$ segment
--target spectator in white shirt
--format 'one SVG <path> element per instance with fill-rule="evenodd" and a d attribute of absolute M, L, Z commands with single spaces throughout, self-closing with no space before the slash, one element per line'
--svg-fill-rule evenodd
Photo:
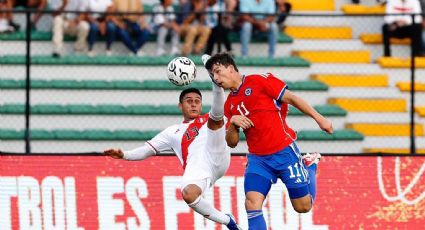
<path fill-rule="evenodd" d="M 87 39 L 90 27 L 88 22 L 84 20 L 84 15 L 76 13 L 66 13 L 63 11 L 81 11 L 83 6 L 84 0 L 50 0 L 49 3 L 50 8 L 55 11 L 53 14 L 53 35 L 52 40 L 54 45 L 53 52 L 53 57 L 59 57 L 63 55 L 63 46 L 64 34 L 72 36 L 76 36 L 77 40 L 76 41 L 74 47 L 75 52 L 82 52 L 86 49 L 87 43 Z"/>
<path fill-rule="evenodd" d="M 422 16 L 417 15 L 412 18 L 411 14 L 421 14 L 421 9 L 420 4 L 418 0 L 388 0 L 386 7 L 386 14 L 401 14 L 399 15 L 386 15 L 384 19 L 385 23 L 382 28 L 383 39 L 384 43 L 384 56 L 391 56 L 390 43 L 390 37 L 403 38 L 411 38 L 412 46 L 415 56 L 423 55 L 422 38 Z"/>
<path fill-rule="evenodd" d="M 154 6 L 153 11 L 154 15 L 153 20 L 153 29 L 157 34 L 157 48 L 156 52 L 157 56 L 161 56 L 165 54 L 165 43 L 167 35 L 171 33 L 171 50 L 170 54 L 173 56 L 179 54 L 180 32 L 180 27 L 176 21 L 176 16 L 172 4 L 172 0 L 160 0 L 160 4 Z"/>

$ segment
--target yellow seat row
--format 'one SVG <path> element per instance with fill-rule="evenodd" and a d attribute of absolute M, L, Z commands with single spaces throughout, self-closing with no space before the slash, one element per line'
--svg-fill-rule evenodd
<path fill-rule="evenodd" d="M 345 127 L 359 132 L 366 136 L 410 136 L 410 124 L 406 123 L 395 124 L 389 123 L 347 123 Z M 415 136 L 424 136 L 424 128 L 422 124 L 415 124 L 414 130 Z"/>
<path fill-rule="evenodd" d="M 329 98 L 328 101 L 329 104 L 337 105 L 348 111 L 353 112 L 407 112 L 407 103 L 405 99 L 391 98 Z"/>
<path fill-rule="evenodd" d="M 385 7 L 382 5 L 378 5 L 370 6 L 354 4 L 346 4 L 341 7 L 341 10 L 346 14 L 384 14 L 385 12 Z"/>
<path fill-rule="evenodd" d="M 365 75 L 355 74 L 315 74 L 310 76 L 311 79 L 323 82 L 329 86 L 336 87 L 387 87 L 389 84 L 388 80 L 388 76 L 384 74 L 369 74 Z"/>
<path fill-rule="evenodd" d="M 383 43 L 383 39 L 382 34 L 361 34 L 360 37 L 360 39 L 363 43 L 368 44 L 381 44 Z M 391 38 L 390 41 L 391 44 L 400 45 L 405 45 L 410 44 L 410 39 L 408 38 L 399 39 L 397 38 Z"/>
<path fill-rule="evenodd" d="M 302 57 L 310 62 L 317 63 L 371 63 L 371 54 L 369 50 L 343 50 L 345 51 L 339 50 L 301 50 L 299 51 L 293 51 L 291 55 Z"/>

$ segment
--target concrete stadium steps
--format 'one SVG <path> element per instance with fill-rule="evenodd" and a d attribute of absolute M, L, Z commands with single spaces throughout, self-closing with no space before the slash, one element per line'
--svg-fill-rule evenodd
<path fill-rule="evenodd" d="M 145 141 L 66 141 L 32 141 L 31 148 L 32 152 L 51 153 L 56 153 L 61 152 L 65 153 L 86 152 L 101 152 L 108 148 L 121 148 L 125 150 L 133 149 L 143 145 Z M 302 152 L 312 152 L 317 151 L 329 153 L 362 153 L 362 148 L 361 141 L 336 141 L 332 142 L 332 147 L 331 149 L 328 141 L 297 141 L 298 146 Z M 25 152 L 25 143 L 22 141 L 2 141 L 2 151 L 19 152 Z M 241 141 L 235 149 L 231 149 L 232 153 L 248 153 L 248 148 L 245 141 Z"/>
<path fill-rule="evenodd" d="M 317 80 L 322 82 L 332 87 L 388 87 L 389 83 L 388 82 L 388 76 L 384 74 L 367 74 L 363 75 L 357 74 L 314 74 L 309 77 L 313 80 Z"/>
<path fill-rule="evenodd" d="M 346 14 L 384 14 L 385 12 L 385 6 L 381 5 L 380 4 L 371 6 L 360 4 L 346 4 L 341 7 L 341 11 Z"/>
<path fill-rule="evenodd" d="M 352 39 L 352 28 L 347 26 L 334 27 L 328 26 L 287 26 L 285 29 L 285 33 L 293 38 L 298 39 Z"/>
<path fill-rule="evenodd" d="M 364 151 L 366 153 L 380 153 L 397 154 L 410 154 L 410 149 L 408 148 L 365 148 Z M 416 153 L 419 154 L 425 154 L 425 149 L 416 149 Z"/>
<path fill-rule="evenodd" d="M 389 98 L 329 98 L 328 101 L 329 104 L 337 105 L 341 107 L 350 112 L 354 111 L 359 112 L 407 112 L 407 103 L 405 99 Z"/>
<path fill-rule="evenodd" d="M 294 11 L 334 11 L 335 9 L 335 4 L 334 0 L 319 0 L 321 1 L 313 0 L 305 0 L 301 1 L 295 0 L 289 0 L 289 1 L 292 5 Z"/>
<path fill-rule="evenodd" d="M 392 45 L 391 48 L 391 55 L 394 57 L 406 57 L 406 58 L 411 56 L 411 52 L 409 46 L 397 45 Z M 366 44 L 368 45 L 364 45 L 364 47 L 371 51 L 372 55 L 372 60 L 376 61 L 375 62 L 382 57 L 383 57 L 384 53 L 384 48 L 382 44 Z"/>
<path fill-rule="evenodd" d="M 366 136 L 410 136 L 410 125 L 407 123 L 397 123 L 399 124 L 391 123 L 347 123 L 346 126 L 347 129 L 352 129 L 356 131 L 361 133 Z M 414 130 L 415 128 L 415 136 L 422 137 L 424 136 L 424 126 L 421 124 L 416 124 Z"/>
<path fill-rule="evenodd" d="M 405 81 L 401 82 L 397 82 L 396 86 L 398 87 L 400 91 L 405 92 L 410 92 L 411 90 L 411 82 Z M 425 92 L 425 83 L 423 82 L 415 82 L 414 88 L 415 92 Z"/>
<path fill-rule="evenodd" d="M 334 39 L 331 44 L 329 40 L 307 39 L 298 39 L 290 44 L 286 44 L 278 43 L 276 46 L 276 57 L 289 56 L 292 50 L 317 49 L 318 46 L 322 49 L 357 50 L 364 49 L 364 45 L 360 40 L 352 39 Z M 19 41 L 2 41 L 0 44 L 0 55 L 24 55 L 26 47 L 24 43 Z M 51 42 L 43 41 L 34 41 L 31 46 L 31 53 L 34 55 L 51 55 L 52 51 L 52 46 Z M 249 48 L 249 53 L 252 56 L 262 56 L 266 57 L 268 54 L 268 45 L 265 41 L 264 43 L 250 43 Z M 120 42 L 113 43 L 112 50 L 114 55 L 125 56 L 129 55 L 128 49 Z M 142 49 L 146 56 L 156 56 L 156 44 L 152 42 L 145 44 Z M 103 41 L 95 44 L 94 49 L 98 56 L 105 56 L 105 45 Z M 78 55 L 73 53 L 73 43 L 64 43 L 64 55 L 66 56 Z M 240 56 L 241 46 L 239 43 L 233 43 L 232 48 L 236 56 Z M 167 45 L 165 50 L 169 51 L 170 49 Z M 224 47 L 221 51 L 225 51 Z"/>
<path fill-rule="evenodd" d="M 411 60 L 410 58 L 392 57 L 380 57 L 377 61 L 378 64 L 383 68 L 410 68 L 411 64 Z M 415 58 L 415 67 L 418 68 L 425 68 L 425 57 L 419 57 Z"/>
<path fill-rule="evenodd" d="M 301 50 L 299 51 L 292 51 L 292 55 L 300 57 L 314 63 L 350 63 L 354 64 L 359 63 L 371 63 L 371 55 L 370 51 L 366 50 L 353 50 L 355 51 L 347 50 L 342 50 L 344 51 L 336 50 Z"/>
<path fill-rule="evenodd" d="M 360 40 L 365 44 L 383 44 L 383 39 L 382 34 L 370 34 L 366 33 L 360 35 Z M 410 39 L 408 38 L 399 39 L 397 38 L 392 38 L 391 37 L 390 42 L 392 45 L 406 45 L 410 44 Z"/>

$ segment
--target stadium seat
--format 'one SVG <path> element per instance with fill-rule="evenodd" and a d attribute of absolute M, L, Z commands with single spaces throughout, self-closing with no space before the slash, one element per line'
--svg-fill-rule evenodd
<path fill-rule="evenodd" d="M 132 130 L 95 130 L 91 129 L 83 130 L 61 129 L 49 130 L 36 130 L 39 140 L 60 140 L 69 141 L 73 140 L 96 141 L 121 141 L 138 140 L 142 141 L 151 139 L 161 131 L 157 130 L 148 130 L 144 131 Z M 319 130 L 302 130 L 298 132 L 298 140 L 311 141 L 360 141 L 365 137 L 360 133 L 353 130 L 335 130 L 333 134 L 328 134 Z M 19 131 L 7 129 L 0 129 L 0 140 L 22 140 L 24 137 L 24 132 L 21 130 Z M 242 132 L 241 136 L 241 140 L 245 140 L 245 137 Z"/>
<path fill-rule="evenodd" d="M 332 27 L 328 26 L 287 26 L 285 29 L 285 33 L 294 38 L 299 39 L 352 39 L 352 28 L 347 26 L 336 26 Z"/>
<path fill-rule="evenodd" d="M 350 112 L 407 112 L 407 103 L 405 99 L 379 98 L 329 98 L 328 101 L 329 104 L 337 105 Z"/>
<path fill-rule="evenodd" d="M 393 154 L 410 154 L 410 149 L 406 148 L 365 148 L 363 149 L 365 153 L 376 153 Z M 419 154 L 425 154 L 425 149 L 416 149 L 416 153 Z"/>
<path fill-rule="evenodd" d="M 378 58 L 377 62 L 381 67 L 386 68 L 410 68 L 411 64 L 411 59 L 409 58 L 389 57 L 382 57 Z M 425 57 L 419 57 L 415 58 L 415 67 L 418 68 L 425 68 Z"/>
<path fill-rule="evenodd" d="M 34 55 L 31 60 L 33 65 L 123 65 L 152 66 L 167 65 L 171 57 L 163 56 L 165 57 L 148 56 L 140 57 L 132 56 L 98 56 L 91 58 L 87 56 L 65 56 L 61 58 L 56 58 L 44 55 Z M 309 67 L 310 63 L 303 59 L 298 57 L 277 57 L 272 59 L 268 58 L 251 56 L 246 58 L 237 57 L 236 62 L 241 66 L 258 66 L 301 67 Z M 26 60 L 24 55 L 5 55 L 0 57 L 0 64 L 15 65 L 25 65 Z M 197 65 L 202 65 L 201 56 L 189 56 Z"/>
<path fill-rule="evenodd" d="M 297 0 L 289 0 L 292 6 L 292 10 L 297 11 L 334 11 L 335 9 L 335 4 L 334 0 L 319 0 L 321 1 L 315 0 L 305 0 L 301 1 Z"/>
<path fill-rule="evenodd" d="M 411 82 L 406 82 L 402 81 L 404 82 L 397 82 L 396 85 L 402 93 L 403 92 L 410 92 L 411 90 Z M 425 83 L 421 82 L 415 82 L 415 84 L 414 88 L 416 92 L 425 92 Z"/>
<path fill-rule="evenodd" d="M 346 128 L 355 130 L 361 133 L 366 136 L 410 136 L 410 125 L 406 123 L 407 124 L 401 124 L 381 123 L 347 123 L 345 126 Z M 424 136 L 424 128 L 422 124 L 415 124 L 415 136 Z"/>
<path fill-rule="evenodd" d="M 385 12 L 385 6 L 378 4 L 380 5 L 375 5 L 371 6 L 356 4 L 346 4 L 342 6 L 341 9 L 345 14 L 384 14 Z"/>
<path fill-rule="evenodd" d="M 362 74 L 364 75 L 356 74 L 314 74 L 309 77 L 313 80 L 321 81 L 329 86 L 336 87 L 388 87 L 389 83 L 388 82 L 388 76 L 384 74 Z"/>
<path fill-rule="evenodd" d="M 292 51 L 292 55 L 300 57 L 314 63 L 371 63 L 371 54 L 369 50 L 344 50 L 346 51 L 340 50 L 304 50 L 300 51 Z"/>
<path fill-rule="evenodd" d="M 421 117 L 425 117 L 425 106 L 419 106 L 415 107 L 415 112 L 418 113 L 419 116 Z"/>
<path fill-rule="evenodd" d="M 365 33 L 360 35 L 360 40 L 365 44 L 382 44 L 383 42 L 382 34 L 365 34 Z M 408 38 L 401 39 L 395 38 L 391 38 L 390 41 L 391 44 L 398 45 L 405 45 L 410 44 L 410 39 Z"/>

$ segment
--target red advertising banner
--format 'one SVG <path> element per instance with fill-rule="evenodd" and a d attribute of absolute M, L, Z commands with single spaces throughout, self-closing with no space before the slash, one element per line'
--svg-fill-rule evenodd
<path fill-rule="evenodd" d="M 183 171 L 176 157 L 155 157 L 142 161 L 132 162 L 105 157 L 87 156 L 11 156 L 2 155 L 0 159 L 0 229 L 71 229 L 76 230 L 109 229 L 117 230 L 122 229 L 187 230 L 226 229 L 193 212 L 182 199 L 180 192 L 180 177 Z M 313 210 L 305 214 L 298 214 L 292 208 L 284 186 L 280 182 L 273 186 L 263 211 L 270 229 L 306 229 L 310 230 L 325 229 L 425 229 L 425 157 L 328 157 L 320 162 L 318 173 L 318 193 Z M 243 228 L 247 230 L 247 220 L 244 208 L 243 175 L 245 164 L 245 157 L 232 157 L 232 163 L 226 175 L 220 179 L 206 196 L 217 208 L 227 213 L 233 213 Z"/>

